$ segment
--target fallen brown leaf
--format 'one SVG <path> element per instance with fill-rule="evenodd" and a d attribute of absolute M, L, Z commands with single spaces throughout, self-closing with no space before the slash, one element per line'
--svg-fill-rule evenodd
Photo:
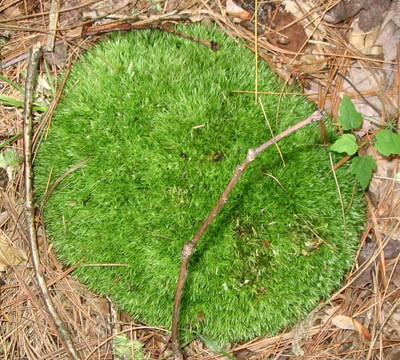
<path fill-rule="evenodd" d="M 0 271 L 5 271 L 8 266 L 15 266 L 27 261 L 28 257 L 25 251 L 10 244 L 10 243 L 4 236 L 0 236 Z"/>
<path fill-rule="evenodd" d="M 371 339 L 371 335 L 368 329 L 357 320 L 351 317 L 343 315 L 338 315 L 332 318 L 332 324 L 343 330 L 350 330 L 359 332 L 364 338 L 364 339 L 369 340 Z"/>
<path fill-rule="evenodd" d="M 249 20 L 253 17 L 252 16 L 250 12 L 245 10 L 238 5 L 232 0 L 227 0 L 226 6 L 226 10 L 227 14 L 242 20 Z"/>
<path fill-rule="evenodd" d="M 275 46 L 288 51 L 295 53 L 302 49 L 307 41 L 307 37 L 305 33 L 303 28 L 296 19 L 291 13 L 284 11 L 280 11 L 274 20 L 275 22 L 275 27 L 273 30 L 266 34 L 266 38 Z"/>

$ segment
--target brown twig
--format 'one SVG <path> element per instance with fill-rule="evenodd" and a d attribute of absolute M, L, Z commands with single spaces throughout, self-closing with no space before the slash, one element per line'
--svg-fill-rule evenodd
<path fill-rule="evenodd" d="M 32 161 L 33 157 L 32 150 L 32 112 L 33 97 L 36 80 L 37 67 L 41 56 L 41 46 L 38 42 L 31 50 L 26 82 L 25 89 L 24 120 L 24 149 L 25 191 L 25 217 L 28 236 L 30 244 L 32 262 L 35 274 L 42 297 L 47 310 L 58 332 L 58 334 L 65 347 L 70 358 L 77 360 L 80 358 L 73 344 L 69 333 L 55 308 L 54 304 L 51 298 L 44 278 L 41 272 L 40 265 L 40 260 L 35 222 L 35 208 L 33 190 L 33 176 Z"/>
<path fill-rule="evenodd" d="M 133 30 L 152 29 L 161 28 L 162 25 L 171 21 L 183 21 L 188 20 L 190 14 L 186 13 L 181 14 L 173 12 L 175 13 L 168 13 L 159 15 L 147 16 L 139 15 L 122 19 L 112 22 L 106 24 L 96 25 L 91 25 L 90 21 L 87 24 L 87 28 L 84 27 L 83 37 L 90 36 L 95 36 L 106 33 L 117 31 L 126 31 Z"/>
<path fill-rule="evenodd" d="M 307 118 L 287 129 L 258 147 L 254 149 L 249 149 L 245 161 L 237 167 L 233 176 L 215 206 L 206 219 L 192 240 L 183 245 L 181 266 L 175 295 L 172 324 L 171 339 L 174 360 L 179 360 L 184 358 L 180 349 L 179 338 L 179 324 L 180 310 L 183 290 L 187 275 L 189 262 L 191 257 L 195 251 L 198 243 L 212 222 L 223 207 L 227 203 L 230 193 L 236 185 L 241 175 L 246 169 L 257 157 L 261 153 L 269 147 L 275 144 L 282 139 L 302 128 L 312 123 L 321 121 L 325 115 L 323 111 L 316 111 Z"/>
<path fill-rule="evenodd" d="M 163 24 L 159 26 L 159 30 L 165 31 L 177 36 L 196 42 L 205 46 L 209 48 L 214 51 L 218 51 L 220 47 L 219 44 L 214 41 L 211 40 L 211 41 L 196 37 L 193 36 L 189 34 L 179 31 L 175 30 L 171 25 L 167 24 Z"/>
<path fill-rule="evenodd" d="M 45 50 L 48 52 L 53 52 L 55 43 L 57 27 L 58 22 L 59 18 L 60 2 L 60 0 L 52 0 L 51 3 L 49 18 L 49 32 L 47 36 Z"/>
<path fill-rule="evenodd" d="M 42 211 L 45 205 L 49 199 L 51 195 L 55 189 L 64 179 L 77 170 L 87 165 L 88 159 L 87 159 L 78 163 L 77 165 L 73 166 L 65 171 L 59 178 L 57 178 L 50 188 L 47 190 L 40 206 L 40 211 Z"/>

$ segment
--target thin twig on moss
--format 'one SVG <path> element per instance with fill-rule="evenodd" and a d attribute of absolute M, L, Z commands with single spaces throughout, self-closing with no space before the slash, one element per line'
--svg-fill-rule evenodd
<path fill-rule="evenodd" d="M 174 360 L 184 359 L 180 349 L 179 338 L 179 325 L 180 309 L 184 286 L 188 272 L 188 267 L 191 256 L 193 255 L 200 240 L 206 231 L 220 211 L 227 202 L 231 192 L 236 185 L 240 177 L 246 169 L 257 157 L 260 154 L 270 146 L 275 144 L 282 139 L 302 128 L 312 123 L 321 121 L 325 115 L 323 111 L 315 111 L 312 115 L 287 129 L 258 147 L 254 149 L 249 149 L 247 156 L 244 162 L 236 168 L 236 171 L 213 209 L 210 213 L 194 237 L 188 242 L 184 244 L 182 252 L 182 258 L 180 270 L 174 302 L 171 337 L 171 341 Z"/>
<path fill-rule="evenodd" d="M 51 298 L 44 278 L 41 272 L 40 265 L 40 260 L 35 222 L 35 208 L 33 190 L 33 176 L 32 161 L 33 157 L 32 150 L 32 107 L 34 95 L 34 91 L 36 80 L 37 67 L 41 56 L 41 47 L 39 42 L 31 49 L 25 88 L 24 121 L 24 154 L 25 186 L 25 216 L 28 236 L 30 245 L 32 261 L 35 274 L 42 297 L 47 310 L 54 324 L 59 336 L 65 347 L 70 358 L 76 360 L 81 359 L 72 342 L 70 334 L 64 324 L 55 308 L 54 304 Z"/>
<path fill-rule="evenodd" d="M 66 171 L 58 178 L 55 181 L 48 190 L 47 190 L 40 206 L 40 210 L 42 211 L 45 205 L 53 192 L 58 185 L 67 177 L 72 173 L 77 170 L 83 167 L 87 164 L 88 160 L 89 159 L 86 159 L 77 164 L 78 165 L 73 166 Z"/>

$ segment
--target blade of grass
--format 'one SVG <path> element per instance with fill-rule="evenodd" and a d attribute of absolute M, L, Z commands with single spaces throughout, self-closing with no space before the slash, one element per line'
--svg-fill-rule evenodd
<path fill-rule="evenodd" d="M 16 134 L 7 140 L 0 144 L 0 150 L 9 145 L 18 139 L 23 135 L 23 132 L 20 132 Z"/>
<path fill-rule="evenodd" d="M 24 89 L 20 85 L 1 74 L 0 75 L 0 80 L 4 81 L 5 82 L 16 89 L 22 94 L 24 94 Z"/>
<path fill-rule="evenodd" d="M 14 107 L 23 108 L 24 106 L 24 102 L 20 100 L 19 100 L 3 95 L 0 94 L 0 103 L 2 103 L 6 105 Z M 32 111 L 45 112 L 47 111 L 47 107 L 43 105 L 39 104 L 34 104 L 32 109 L 34 110 Z"/>
<path fill-rule="evenodd" d="M 52 96 L 52 98 L 54 98 L 56 93 L 56 89 L 54 84 L 54 80 L 50 71 L 49 66 L 47 62 L 48 61 L 44 61 L 44 65 L 46 73 L 48 84 L 49 84 Z"/>

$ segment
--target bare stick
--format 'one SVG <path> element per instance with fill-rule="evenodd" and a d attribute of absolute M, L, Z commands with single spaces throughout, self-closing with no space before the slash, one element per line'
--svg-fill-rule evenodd
<path fill-rule="evenodd" d="M 76 360 L 81 359 L 72 342 L 71 337 L 68 331 L 55 308 L 47 288 L 45 280 L 41 272 L 40 265 L 40 260 L 35 222 L 35 208 L 33 191 L 32 148 L 32 108 L 38 63 L 41 56 L 41 46 L 38 42 L 31 50 L 26 82 L 25 89 L 24 119 L 24 139 L 25 201 L 25 214 L 28 236 L 30 244 L 32 261 L 35 274 L 42 297 L 47 310 L 54 324 L 60 338 L 63 343 L 70 358 Z"/>
<path fill-rule="evenodd" d="M 58 21 L 59 19 L 60 4 L 60 0 L 52 0 L 51 3 L 49 18 L 49 28 L 47 37 L 45 50 L 48 52 L 53 52 L 55 43 L 56 34 Z"/>
<path fill-rule="evenodd" d="M 192 240 L 184 244 L 182 252 L 182 258 L 180 271 L 175 295 L 171 336 L 171 341 L 174 359 L 179 360 L 183 358 L 179 343 L 179 324 L 180 310 L 183 290 L 187 275 L 190 258 L 195 251 L 198 243 L 212 222 L 223 207 L 227 203 L 230 193 L 236 185 L 241 175 L 246 169 L 257 157 L 261 153 L 269 147 L 284 138 L 302 128 L 312 123 L 321 121 L 325 115 L 323 111 L 316 111 L 307 118 L 282 132 L 265 143 L 254 149 L 249 149 L 247 156 L 244 162 L 236 168 L 236 171 L 213 209 L 208 216 Z"/>

